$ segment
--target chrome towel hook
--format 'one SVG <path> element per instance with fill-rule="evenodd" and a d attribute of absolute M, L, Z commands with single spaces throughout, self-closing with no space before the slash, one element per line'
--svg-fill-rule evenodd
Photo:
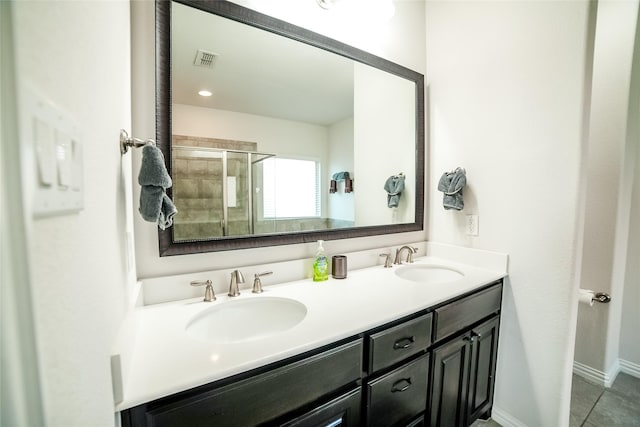
<path fill-rule="evenodd" d="M 609 294 L 602 292 L 598 292 L 594 294 L 593 301 L 601 303 L 609 303 L 611 300 L 611 298 Z"/>
<path fill-rule="evenodd" d="M 142 147 L 146 145 L 156 145 L 155 140 L 151 139 L 142 140 L 138 138 L 133 137 L 129 137 L 128 133 L 124 129 L 120 129 L 120 137 L 119 142 L 121 155 L 127 154 L 129 147 L 133 147 L 137 148 Z"/>

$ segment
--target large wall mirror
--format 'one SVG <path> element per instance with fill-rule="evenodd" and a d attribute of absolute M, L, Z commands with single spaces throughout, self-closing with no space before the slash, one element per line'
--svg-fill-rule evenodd
<path fill-rule="evenodd" d="M 157 140 L 174 183 L 170 193 L 178 210 L 173 227 L 159 232 L 160 256 L 164 256 L 357 237 L 422 230 L 424 210 L 424 82 L 421 74 L 376 56 L 296 26 L 226 1 L 162 0 L 156 1 L 156 94 Z"/>

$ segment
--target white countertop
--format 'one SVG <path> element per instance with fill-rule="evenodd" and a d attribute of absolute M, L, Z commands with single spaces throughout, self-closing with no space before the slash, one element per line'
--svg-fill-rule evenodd
<path fill-rule="evenodd" d="M 308 279 L 265 287 L 263 294 L 252 294 L 250 289 L 242 289 L 241 295 L 234 298 L 218 294 L 215 302 L 206 303 L 200 298 L 177 301 L 135 308 L 139 327 L 132 352 L 130 372 L 123 386 L 122 401 L 116 405 L 116 412 L 147 402 L 256 368 L 357 334 L 471 291 L 506 276 L 505 272 L 475 267 L 431 256 L 416 258 L 415 264 L 428 264 L 448 267 L 464 273 L 463 277 L 452 282 L 437 284 L 418 283 L 399 278 L 395 273 L 399 266 L 387 269 L 379 265 L 348 272 L 348 278 L 340 280 L 331 278 L 324 282 L 314 282 Z M 207 343 L 189 336 L 185 331 L 189 320 L 202 311 L 231 300 L 265 297 L 285 297 L 301 302 L 307 307 L 306 317 L 293 328 L 270 337 L 251 341 L 232 343 Z M 220 328 L 233 328 L 233 325 L 221 325 Z"/>

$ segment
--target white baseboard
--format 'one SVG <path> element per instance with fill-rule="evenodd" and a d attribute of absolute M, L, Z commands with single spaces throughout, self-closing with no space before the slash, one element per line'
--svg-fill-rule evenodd
<path fill-rule="evenodd" d="M 498 407 L 494 405 L 491 412 L 491 418 L 502 426 L 505 427 L 526 427 L 528 426 L 507 412 Z"/>
<path fill-rule="evenodd" d="M 584 364 L 574 361 L 573 368 L 574 374 L 581 376 L 589 381 L 607 388 L 611 387 L 617 376 L 621 372 L 640 378 L 640 365 L 632 362 L 621 359 L 617 359 L 609 370 L 605 372 L 598 370 Z"/>
<path fill-rule="evenodd" d="M 584 364 L 574 361 L 573 366 L 573 373 L 582 377 L 591 382 L 604 387 L 609 388 L 612 384 L 620 370 L 620 365 L 617 360 L 607 372 L 601 371 Z"/>
<path fill-rule="evenodd" d="M 620 359 L 619 360 L 620 371 L 629 375 L 633 376 L 637 378 L 640 378 L 640 364 L 634 363 L 626 360 Z"/>

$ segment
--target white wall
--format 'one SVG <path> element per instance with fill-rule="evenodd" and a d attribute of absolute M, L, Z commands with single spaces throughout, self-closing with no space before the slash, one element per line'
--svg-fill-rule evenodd
<path fill-rule="evenodd" d="M 600 1 L 598 5 L 594 52 L 593 83 L 590 121 L 587 170 L 587 190 L 584 241 L 581 249 L 583 260 L 580 286 L 584 289 L 607 292 L 612 296 L 611 303 L 590 307 L 581 305 L 579 309 L 575 350 L 575 361 L 599 371 L 613 375 L 618 361 L 625 275 L 629 234 L 631 194 L 635 165 L 635 156 L 632 151 L 633 145 L 637 144 L 638 132 L 628 135 L 628 124 L 637 121 L 637 100 L 633 100 L 636 114 L 629 122 L 631 77 L 638 10 L 638 1 Z"/>
<path fill-rule="evenodd" d="M 631 223 L 629 229 L 629 242 L 627 256 L 627 264 L 624 291 L 624 297 L 620 346 L 620 359 L 635 365 L 636 371 L 640 370 L 640 341 L 637 334 L 640 328 L 640 291 L 640 247 L 640 138 L 635 138 L 635 154 L 636 162 L 635 179 L 633 183 L 631 214 Z M 638 122 L 638 115 L 634 116 Z"/>
<path fill-rule="evenodd" d="M 14 47 L 12 2 L 0 2 L 0 214 L 4 220 L 0 224 L 0 402 L 0 426 L 29 427 L 35 425 L 44 425 L 45 421 L 42 400 L 35 332 L 26 228 L 25 208 L 21 167 L 21 148 L 19 140 L 15 60 Z"/>
<path fill-rule="evenodd" d="M 329 127 L 329 152 L 328 173 L 329 179 L 336 173 L 346 171 L 350 173 L 351 178 L 353 178 L 354 162 L 354 121 L 352 117 L 333 124 Z M 354 193 L 344 193 L 344 180 L 337 183 L 338 192 L 331 194 L 327 197 L 328 215 L 329 218 L 350 221 L 355 221 L 355 216 Z"/>
<path fill-rule="evenodd" d="M 635 371 L 635 376 L 640 376 L 640 340 L 638 340 L 638 330 L 640 330 L 640 283 L 640 232 L 640 29 L 636 22 L 636 29 L 628 112 L 627 121 L 627 143 L 625 153 L 625 162 L 630 162 L 635 156 L 635 162 L 632 179 L 624 177 L 632 182 L 630 192 L 630 207 L 628 237 L 628 245 L 626 255 L 626 267 L 624 284 L 619 357 L 624 368 Z M 637 17 L 640 22 L 640 10 Z"/>
<path fill-rule="evenodd" d="M 81 139 L 84 149 L 84 174 L 85 196 L 84 209 L 81 213 L 34 220 L 27 214 L 36 332 L 46 423 L 54 427 L 112 426 L 114 419 L 109 356 L 125 309 L 127 290 L 135 281 L 135 272 L 127 272 L 126 235 L 132 213 L 126 202 L 126 189 L 130 187 L 130 169 L 121 158 L 118 145 L 119 129 L 130 127 L 130 74 L 129 4 L 125 2 L 14 2 L 17 70 L 19 85 L 30 84 L 44 97 L 72 116 L 81 128 Z M 24 159 L 24 165 L 31 165 L 31 159 Z"/>
<path fill-rule="evenodd" d="M 174 104 L 172 108 L 172 133 L 180 135 L 195 136 L 237 140 L 257 143 L 257 151 L 267 153 L 275 153 L 280 156 L 299 155 L 316 158 L 326 163 L 328 157 L 329 129 L 324 126 L 235 112 L 180 104 Z"/>
<path fill-rule="evenodd" d="M 354 173 L 358 180 L 358 193 L 355 199 L 356 224 L 361 225 L 377 225 L 393 223 L 406 223 L 415 221 L 415 150 L 416 128 L 414 114 L 415 84 L 409 80 L 401 79 L 363 64 L 354 64 L 354 152 L 357 153 L 354 160 Z M 405 188 L 400 197 L 398 208 L 389 208 L 387 204 L 387 194 L 383 187 L 388 178 L 399 173 L 405 173 Z"/>
<path fill-rule="evenodd" d="M 559 426 L 568 424 L 574 318 L 576 309 L 574 273 L 579 222 L 582 164 L 585 129 L 585 103 L 588 99 L 589 23 L 589 4 L 585 1 L 559 2 L 518 1 L 510 2 L 475 1 L 437 2 L 426 4 L 427 70 L 430 151 L 429 222 L 429 240 L 509 253 L 509 274 L 504 293 L 496 383 L 494 417 L 500 421 L 531 426 Z M 458 166 L 466 168 L 468 184 L 465 190 L 465 209 L 461 212 L 445 211 L 442 206 L 442 194 L 435 191 L 440 174 Z M 479 237 L 467 237 L 464 232 L 465 214 L 479 214 Z"/>
<path fill-rule="evenodd" d="M 339 17 L 320 8 L 316 2 L 301 2 L 296 0 L 262 1 L 239 0 L 235 2 L 247 6 L 366 50 L 419 72 L 424 72 L 425 67 L 424 14 L 425 3 L 421 1 L 407 1 L 397 2 L 395 16 L 388 22 L 371 21 L 363 16 Z M 135 227 L 136 261 L 139 278 L 154 277 L 172 274 L 240 267 L 254 263 L 258 260 L 262 263 L 314 257 L 316 244 L 312 243 L 224 252 L 159 258 L 158 254 L 157 227 L 143 221 L 136 214 Z M 137 22 L 133 28 L 134 34 L 133 57 L 135 61 L 133 84 L 134 89 L 133 128 L 136 135 L 155 135 L 154 65 L 153 22 L 154 10 L 152 2 L 133 2 L 132 7 L 132 18 Z M 349 252 L 383 246 L 393 246 L 426 239 L 426 231 L 415 232 L 355 239 L 338 240 L 325 242 L 325 249 L 329 255 L 344 252 Z M 134 177 L 138 174 L 139 153 L 133 153 Z M 134 185 L 134 201 L 139 197 L 139 189 Z M 354 185 L 357 192 L 357 180 Z"/>

